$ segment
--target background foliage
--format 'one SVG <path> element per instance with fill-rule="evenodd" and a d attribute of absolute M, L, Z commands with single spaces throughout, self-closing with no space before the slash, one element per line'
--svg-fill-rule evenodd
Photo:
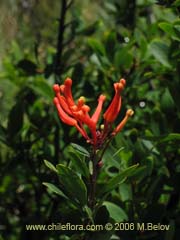
<path fill-rule="evenodd" d="M 32 231 L 26 232 L 25 224 L 42 224 L 71 222 L 75 224 L 81 223 L 86 216 L 79 207 L 63 197 L 62 193 L 56 194 L 51 187 L 47 189 L 41 182 L 48 182 L 57 186 L 61 186 L 58 177 L 46 166 L 49 162 L 55 165 L 61 164 L 75 171 L 83 179 L 88 171 L 84 165 L 86 154 L 69 143 L 77 143 L 88 149 L 88 146 L 73 128 L 68 127 L 59 121 L 52 102 L 53 97 L 52 86 L 54 82 L 61 83 L 68 76 L 72 77 L 74 94 L 76 98 L 82 95 L 86 96 L 88 102 L 93 108 L 100 93 L 105 93 L 109 101 L 113 94 L 112 84 L 123 76 L 127 81 L 127 85 L 123 95 L 123 105 L 118 121 L 123 117 L 126 110 L 129 106 L 135 111 L 135 115 L 128 123 L 122 133 L 117 136 L 103 158 L 103 165 L 98 180 L 97 199 L 105 201 L 95 215 L 95 223 L 118 222 L 125 220 L 131 222 L 146 222 L 170 224 L 170 232 L 139 232 L 135 231 L 103 232 L 88 233 L 89 239 L 158 239 L 173 240 L 178 239 L 180 232 L 179 186 L 180 182 L 180 147 L 180 93 L 180 22 L 179 17 L 180 1 L 127 0 L 83 1 L 57 1 L 20 0 L 12 1 L 1 1 L 0 32 L 1 71 L 0 76 L 0 160 L 1 167 L 0 176 L 0 239 L 37 239 L 41 237 L 45 239 L 84 239 L 84 233 L 74 232 L 55 232 Z M 113 178 L 121 176 L 122 172 L 126 171 L 121 183 L 106 189 L 107 182 L 111 182 Z M 126 169 L 135 164 L 140 164 L 134 173 Z M 72 181 L 65 184 L 74 188 Z M 106 194 L 103 198 L 101 188 Z M 84 201 L 80 193 L 80 201 Z M 60 176 L 65 173 L 60 170 Z"/>

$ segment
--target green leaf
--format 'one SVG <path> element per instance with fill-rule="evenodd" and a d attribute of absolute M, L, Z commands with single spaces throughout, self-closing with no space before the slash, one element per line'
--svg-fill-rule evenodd
<path fill-rule="evenodd" d="M 119 206 L 113 203 L 106 201 L 102 203 L 104 204 L 102 205 L 106 206 L 107 209 L 109 213 L 111 218 L 115 220 L 115 222 L 120 222 L 129 220 L 128 219 L 128 217 L 124 210 Z"/>
<path fill-rule="evenodd" d="M 170 141 L 175 141 L 179 140 L 180 142 L 180 134 L 178 133 L 171 133 L 169 134 L 165 137 L 160 139 L 160 142 L 164 142 L 162 143 Z"/>
<path fill-rule="evenodd" d="M 163 23 L 159 23 L 159 27 L 165 32 L 172 37 L 177 40 L 180 40 L 177 35 L 175 30 L 173 24 L 168 22 L 161 22 Z"/>
<path fill-rule="evenodd" d="M 104 194 L 109 192 L 114 189 L 121 183 L 125 181 L 127 177 L 133 176 L 136 172 L 137 170 L 137 166 L 138 168 L 139 164 L 135 164 L 137 165 L 134 165 L 128 168 L 116 176 L 111 179 L 100 189 L 99 190 L 98 195 L 100 196 L 104 195 Z"/>
<path fill-rule="evenodd" d="M 120 147 L 113 155 L 112 157 L 114 158 L 118 153 L 119 155 L 119 151 L 120 153 L 123 149 L 124 151 L 124 147 Z"/>
<path fill-rule="evenodd" d="M 58 188 L 53 184 L 47 182 L 43 182 L 43 186 L 44 184 L 50 191 L 59 195 L 62 196 L 62 197 L 67 199 L 67 196 Z"/>
<path fill-rule="evenodd" d="M 178 133 L 170 133 L 170 134 L 163 136 L 165 135 L 159 136 L 148 136 L 144 138 L 151 140 L 152 141 L 157 141 L 159 143 L 165 143 L 171 141 L 180 141 L 180 134 Z"/>
<path fill-rule="evenodd" d="M 76 170 L 78 172 L 82 175 L 86 177 L 87 179 L 89 176 L 89 171 L 87 165 L 85 161 L 85 157 L 83 155 L 83 157 L 76 151 L 71 147 L 70 149 L 69 147 L 69 153 L 70 151 L 72 155 L 73 153 L 72 159 L 71 157 L 72 164 Z"/>
<path fill-rule="evenodd" d="M 171 66 L 169 62 L 168 56 L 169 52 L 169 48 L 168 45 L 166 45 L 163 41 L 156 39 L 152 41 L 149 46 L 150 53 L 155 57 L 157 61 L 158 61 L 166 67 L 171 68 Z"/>
<path fill-rule="evenodd" d="M 120 192 L 121 199 L 123 202 L 127 201 L 132 200 L 132 188 L 131 184 L 127 183 L 122 183 L 119 187 L 119 194 Z"/>
<path fill-rule="evenodd" d="M 81 34 L 85 36 L 85 35 L 88 36 L 92 35 L 95 31 L 96 32 L 99 27 L 100 23 L 99 21 L 95 21 L 95 22 L 86 27 L 79 30 L 77 30 L 77 34 Z"/>
<path fill-rule="evenodd" d="M 133 62 L 133 57 L 131 53 L 127 51 L 129 50 L 126 48 L 122 48 L 118 50 L 117 50 L 114 57 L 114 63 L 117 68 L 124 68 L 128 69 L 131 65 Z"/>
<path fill-rule="evenodd" d="M 102 43 L 99 41 L 93 38 L 89 38 L 88 41 L 89 46 L 90 46 L 97 55 L 105 55 L 105 49 Z"/>
<path fill-rule="evenodd" d="M 50 162 L 46 160 L 44 160 L 45 165 L 51 170 L 57 173 L 57 170 L 55 166 Z"/>
<path fill-rule="evenodd" d="M 166 88 L 161 98 L 161 107 L 162 111 L 169 113 L 170 113 L 174 112 L 175 108 L 174 100 L 173 99 L 170 93 L 168 88 Z"/>
<path fill-rule="evenodd" d="M 89 157 L 90 155 L 88 151 L 83 147 L 77 144 L 73 143 L 70 144 L 75 150 L 76 151 L 82 155 L 85 156 Z"/>
<path fill-rule="evenodd" d="M 48 99 L 52 102 L 53 97 L 53 93 L 52 89 L 48 83 L 41 79 L 36 79 L 38 80 L 33 82 L 33 83 L 34 84 L 29 86 L 36 92 L 42 96 Z"/>
<path fill-rule="evenodd" d="M 58 174 L 60 178 L 60 182 L 68 196 L 68 197 L 73 198 L 77 201 L 76 202 L 80 204 L 81 205 L 86 205 L 87 203 L 87 190 L 85 185 L 81 178 L 72 170 L 69 168 L 61 164 L 58 164 L 57 166 Z"/>
<path fill-rule="evenodd" d="M 91 221 L 93 223 L 94 223 L 93 214 L 92 210 L 86 205 L 85 207 L 84 205 L 84 209 L 87 214 L 87 215 Z"/>

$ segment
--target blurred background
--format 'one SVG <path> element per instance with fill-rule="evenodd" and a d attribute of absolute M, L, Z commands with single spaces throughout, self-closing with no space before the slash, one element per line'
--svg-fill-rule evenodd
<path fill-rule="evenodd" d="M 70 142 L 78 143 L 88 148 L 85 142 L 77 133 L 75 129 L 65 125 L 59 121 L 52 102 L 53 97 L 52 84 L 57 83 L 62 84 L 64 80 L 68 76 L 73 79 L 73 91 L 75 100 L 84 95 L 93 110 L 97 103 L 98 96 L 102 93 L 106 94 L 107 99 L 104 110 L 114 93 L 113 83 L 124 77 L 127 82 L 123 95 L 122 109 L 118 118 L 117 123 L 123 118 L 127 108 L 132 108 L 136 113 L 119 135 L 114 140 L 104 157 L 104 163 L 99 183 L 105 182 L 124 168 L 139 163 L 142 167 L 137 174 L 109 194 L 108 200 L 118 206 L 126 217 L 126 221 L 135 222 L 147 222 L 170 224 L 170 231 L 136 233 L 136 231 L 112 233 L 101 235 L 95 234 L 92 239 L 117 239 L 126 240 L 131 239 L 176 240 L 180 234 L 180 214 L 179 195 L 180 173 L 180 72 L 180 1 L 166 0 L 82 0 L 42 0 L 1 0 L 0 5 L 0 159 L 0 239 L 14 240 L 19 239 L 57 239 L 68 240 L 83 239 L 80 233 L 72 232 L 64 232 L 62 236 L 59 232 L 26 231 L 25 224 L 46 224 L 54 222 L 64 222 L 81 223 L 82 219 L 75 208 L 69 205 L 67 201 L 46 189 L 41 182 L 52 182 L 58 184 L 58 179 L 44 164 L 45 159 L 54 164 L 60 163 L 69 164 L 78 172 L 79 168 L 73 160 L 74 156 L 69 151 Z M 117 221 L 123 220 L 119 215 L 113 218 Z M 119 149 L 115 159 L 111 156 Z M 103 210 L 99 215 L 105 219 Z"/>

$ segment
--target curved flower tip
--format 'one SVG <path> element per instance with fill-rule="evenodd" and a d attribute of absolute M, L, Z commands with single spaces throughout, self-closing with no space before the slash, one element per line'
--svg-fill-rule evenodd
<path fill-rule="evenodd" d="M 69 105 L 71 106 L 75 105 L 72 95 L 71 87 L 72 85 L 72 79 L 68 78 L 67 77 L 64 83 L 64 89 L 62 89 L 63 91 L 63 93 L 65 97 L 66 98 Z"/>
<path fill-rule="evenodd" d="M 129 117 L 133 116 L 134 112 L 132 109 L 128 109 L 126 112 L 126 114 L 124 118 L 123 119 L 115 129 L 112 133 L 112 137 L 113 136 L 120 132 L 127 122 L 129 118 Z"/>
<path fill-rule="evenodd" d="M 105 101 L 106 100 L 106 96 L 102 94 L 99 96 L 98 102 L 99 101 Z"/>
<path fill-rule="evenodd" d="M 121 106 L 121 97 L 120 93 L 122 89 L 123 91 L 123 85 L 120 83 L 115 83 L 114 85 L 115 93 L 114 97 L 111 103 L 106 111 L 103 116 L 106 122 L 110 123 L 115 121 L 116 118 L 119 113 Z"/>
<path fill-rule="evenodd" d="M 60 88 L 58 84 L 54 84 L 53 87 L 54 92 L 57 93 L 60 91 Z"/>
<path fill-rule="evenodd" d="M 130 117 L 134 115 L 134 111 L 132 109 L 128 109 L 126 113 L 127 116 Z"/>
<path fill-rule="evenodd" d="M 60 87 L 60 92 L 63 94 L 64 93 L 65 85 L 64 84 L 60 85 L 59 89 Z"/>
<path fill-rule="evenodd" d="M 83 105 L 81 109 L 84 111 L 82 112 L 88 113 L 90 111 L 90 107 L 87 105 Z"/>
<path fill-rule="evenodd" d="M 91 120 L 95 123 L 97 123 L 99 119 L 102 109 L 103 104 L 106 98 L 106 96 L 102 94 L 99 96 L 98 103 L 97 107 L 94 113 L 91 118 Z"/>
<path fill-rule="evenodd" d="M 78 102 L 77 106 L 80 108 L 84 105 L 85 101 L 85 97 L 81 96 L 78 100 Z"/>
<path fill-rule="evenodd" d="M 122 80 L 121 78 L 119 82 L 125 87 L 126 83 L 126 80 L 122 78 Z"/>
<path fill-rule="evenodd" d="M 64 83 L 65 86 L 72 86 L 72 79 L 68 77 L 68 79 L 67 77 Z"/>

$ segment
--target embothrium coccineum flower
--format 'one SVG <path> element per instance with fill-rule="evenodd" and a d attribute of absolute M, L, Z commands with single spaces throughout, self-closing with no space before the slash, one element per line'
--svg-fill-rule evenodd
<path fill-rule="evenodd" d="M 101 94 L 98 99 L 98 104 L 94 113 L 90 117 L 89 111 L 90 113 L 90 107 L 85 104 L 85 97 L 80 97 L 76 104 L 73 98 L 71 89 L 72 85 L 72 80 L 68 77 L 63 84 L 59 86 L 58 84 L 54 84 L 53 89 L 55 93 L 54 102 L 55 106 L 56 106 L 59 117 L 63 122 L 69 125 L 77 128 L 77 129 L 87 141 L 91 144 L 97 149 L 105 142 L 107 138 L 114 136 L 119 133 L 126 123 L 129 117 L 131 117 L 134 113 L 132 109 L 127 110 L 125 117 L 123 119 L 117 126 L 113 131 L 112 129 L 112 125 L 116 119 L 120 111 L 121 107 L 121 93 L 124 88 L 126 83 L 125 79 L 120 79 L 120 81 L 114 84 L 114 88 L 115 92 L 114 96 L 109 106 L 103 115 L 104 121 L 103 125 L 99 129 L 97 126 L 102 110 L 103 104 L 106 99 L 105 95 Z M 89 136 L 85 128 L 85 124 L 89 129 L 92 136 Z"/>

